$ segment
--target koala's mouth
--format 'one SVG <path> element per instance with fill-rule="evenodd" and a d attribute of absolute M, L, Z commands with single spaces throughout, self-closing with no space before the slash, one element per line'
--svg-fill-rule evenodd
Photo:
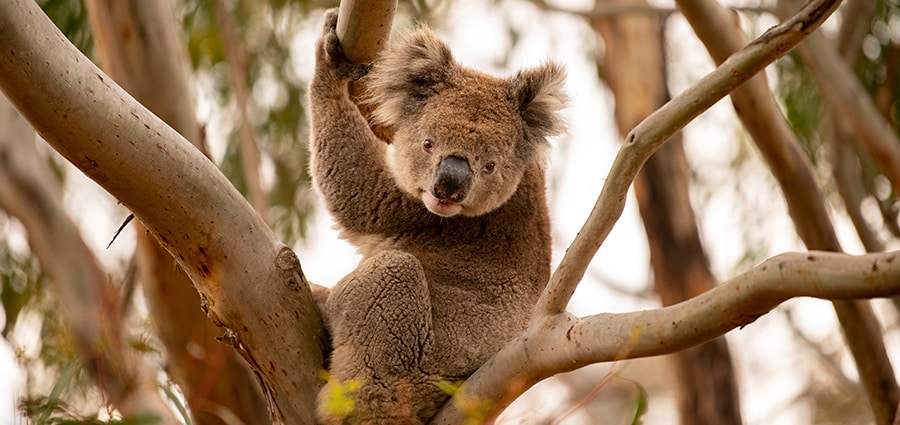
<path fill-rule="evenodd" d="M 421 197 L 422 200 L 427 209 L 431 212 L 442 217 L 451 217 L 460 213 L 463 207 L 460 203 L 447 200 L 440 200 L 428 191 L 423 191 Z"/>

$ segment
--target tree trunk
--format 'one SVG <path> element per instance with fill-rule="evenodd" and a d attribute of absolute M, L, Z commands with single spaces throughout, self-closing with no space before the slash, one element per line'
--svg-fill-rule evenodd
<path fill-rule="evenodd" d="M 634 181 L 635 192 L 648 239 L 655 288 L 664 305 L 672 305 L 705 292 L 715 285 L 699 236 L 688 194 L 688 168 L 679 134 L 650 157 Z M 652 14 L 632 14 L 595 19 L 593 26 L 603 39 L 606 50 L 602 68 L 605 79 L 616 99 L 616 122 L 622 136 L 668 100 L 663 49 L 661 41 L 661 24 L 659 16 Z M 741 424 L 739 396 L 727 343 L 722 337 L 673 355 L 678 385 L 677 390 L 681 424 Z"/>

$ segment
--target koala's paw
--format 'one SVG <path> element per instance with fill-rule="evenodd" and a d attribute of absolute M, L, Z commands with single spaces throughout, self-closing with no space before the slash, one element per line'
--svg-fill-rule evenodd
<path fill-rule="evenodd" d="M 339 37 L 336 32 L 336 28 L 338 17 L 338 9 L 334 8 L 327 11 L 324 18 L 323 29 L 316 46 L 316 68 L 319 73 L 325 72 L 333 75 L 341 79 L 359 79 L 367 73 L 370 67 L 369 65 L 355 65 L 344 55 Z"/>

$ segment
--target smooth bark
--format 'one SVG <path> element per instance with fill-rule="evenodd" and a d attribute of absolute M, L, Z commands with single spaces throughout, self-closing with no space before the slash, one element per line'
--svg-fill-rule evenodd
<path fill-rule="evenodd" d="M 567 251 L 538 303 L 534 317 L 537 321 L 544 316 L 562 313 L 592 258 L 623 211 L 627 192 L 643 162 L 673 135 L 694 118 L 797 44 L 807 35 L 818 27 L 838 6 L 839 0 L 816 0 L 809 3 L 789 19 L 767 31 L 743 49 L 731 56 L 712 72 L 658 109 L 629 132 L 613 163 L 600 195 L 587 221 Z"/>
<path fill-rule="evenodd" d="M 515 339 L 468 378 L 432 423 L 437 424 L 460 424 L 477 414 L 491 419 L 523 392 L 541 379 L 594 363 L 674 353 L 722 335 L 731 330 L 747 326 L 787 299 L 804 296 L 831 299 L 843 299 L 890 296 L 900 290 L 900 251 L 859 256 L 817 251 L 782 254 L 771 258 L 749 271 L 719 284 L 713 289 L 679 304 L 658 309 L 617 314 L 600 314 L 579 318 L 566 313 L 545 316 L 533 322 L 526 332 Z"/>
<path fill-rule="evenodd" d="M 209 320 L 200 308 L 200 297 L 187 275 L 178 267 L 173 267 L 173 258 L 139 222 L 134 224 L 136 232 L 139 278 L 160 339 L 165 347 L 168 373 L 181 388 L 197 424 L 226 424 L 226 419 L 234 417 L 247 424 L 261 424 L 268 421 L 268 411 L 257 383 L 248 366 L 231 347 L 216 340 L 224 332 Z M 101 66 L 119 84 L 140 102 L 196 146 L 200 151 L 205 151 L 199 125 L 195 117 L 194 102 L 188 77 L 188 56 L 171 1 L 109 0 L 88 0 L 86 4 Z"/>
<path fill-rule="evenodd" d="M 763 75 L 759 75 L 731 93 L 731 99 L 738 116 L 760 150 L 783 191 L 790 214 L 798 233 L 808 249 L 841 252 L 841 247 L 829 218 L 824 197 L 819 189 L 811 163 L 781 113 Z M 893 370 L 882 341 L 880 327 L 869 304 L 865 302 L 840 300 L 833 303 L 847 343 L 854 357 L 863 382 L 870 395 L 870 401 L 877 417 L 890 417 L 897 403 L 897 390 Z M 714 1 L 677 1 L 678 6 L 717 64 L 749 42 L 741 30 L 734 14 Z M 812 33 L 808 38 L 817 38 L 822 34 Z"/>
<path fill-rule="evenodd" d="M 547 337 L 573 318 L 564 309 L 592 258 L 622 213 L 628 189 L 646 159 L 687 123 L 790 49 L 821 24 L 837 7 L 840 1 L 832 0 L 811 1 L 789 19 L 769 30 L 747 46 L 730 57 L 713 71 L 649 116 L 629 132 L 612 165 L 600 195 L 587 221 L 567 251 L 538 302 L 528 330 L 504 348 L 470 377 L 436 418 L 436 423 L 460 423 L 467 418 L 466 406 L 485 400 L 494 402 L 486 414 L 492 418 L 512 400 L 537 381 L 558 372 L 560 368 L 570 370 L 585 364 L 554 356 L 550 362 L 531 361 L 541 348 L 526 345 L 553 339 Z M 689 321 L 692 325 L 678 328 L 693 336 L 674 344 L 678 349 L 671 350 L 659 341 L 638 351 L 630 347 L 629 337 L 621 338 L 624 324 L 630 316 L 598 315 L 586 321 L 596 325 L 594 339 L 582 339 L 576 345 L 554 341 L 559 345 L 544 349 L 547 354 L 575 349 L 593 353 L 606 352 L 599 347 L 612 342 L 627 358 L 668 353 L 707 341 L 742 323 L 720 314 L 696 316 L 696 309 L 673 307 L 641 313 L 645 325 L 659 330 Z M 717 288 L 677 306 L 727 302 L 708 299 L 724 292 Z M 674 317 L 668 314 L 674 309 L 685 315 Z"/>
<path fill-rule="evenodd" d="M 385 49 L 389 42 L 393 18 L 397 4 L 397 0 L 341 0 L 336 32 L 340 40 L 344 54 L 352 63 L 364 64 L 373 62 L 380 52 Z"/>

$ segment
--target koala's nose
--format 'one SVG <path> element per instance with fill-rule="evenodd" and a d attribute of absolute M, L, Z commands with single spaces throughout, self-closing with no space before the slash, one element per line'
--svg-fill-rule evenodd
<path fill-rule="evenodd" d="M 448 156 L 441 161 L 434 182 L 433 191 L 433 195 L 440 200 L 444 201 L 459 202 L 465 198 L 471 182 L 472 172 L 466 159 L 456 156 Z"/>

